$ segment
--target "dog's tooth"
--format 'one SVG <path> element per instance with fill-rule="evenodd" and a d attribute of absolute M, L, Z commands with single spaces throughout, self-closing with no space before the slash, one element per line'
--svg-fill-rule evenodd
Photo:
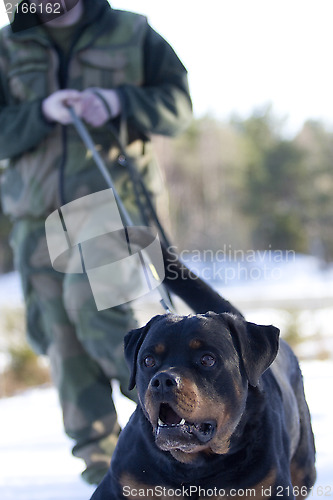
<path fill-rule="evenodd" d="M 184 418 L 180 421 L 179 425 L 184 425 L 185 423 L 185 419 Z"/>
<path fill-rule="evenodd" d="M 158 420 L 158 424 L 159 426 L 163 426 L 164 424 L 160 418 Z"/>

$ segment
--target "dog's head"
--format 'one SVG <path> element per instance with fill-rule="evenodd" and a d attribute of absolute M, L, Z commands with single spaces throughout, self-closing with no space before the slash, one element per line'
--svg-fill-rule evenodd
<path fill-rule="evenodd" d="M 130 332 L 125 338 L 125 355 L 131 370 L 130 389 L 137 385 L 139 400 L 144 413 L 152 425 L 156 444 L 160 449 L 171 452 L 174 457 L 183 462 L 189 462 L 201 451 L 223 454 L 228 453 L 231 437 L 240 421 L 245 408 L 249 385 L 256 386 L 261 376 L 277 356 L 278 348 L 279 330 L 272 326 L 259 326 L 228 314 L 216 314 L 211 312 L 206 314 L 185 316 L 167 315 L 155 317 L 144 327 Z"/>

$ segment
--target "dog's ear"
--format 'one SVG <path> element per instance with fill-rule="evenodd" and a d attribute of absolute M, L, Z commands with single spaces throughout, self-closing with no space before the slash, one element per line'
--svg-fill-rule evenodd
<path fill-rule="evenodd" d="M 232 334 L 238 345 L 246 374 L 250 384 L 254 387 L 258 385 L 259 379 L 274 360 L 278 352 L 279 346 L 279 336 L 280 330 L 272 325 L 268 326 L 259 325 L 245 321 L 241 318 L 238 318 L 228 314 L 222 315 L 226 319 Z"/>
<path fill-rule="evenodd" d="M 149 330 L 153 323 L 160 319 L 164 317 L 163 315 L 159 316 L 156 316 L 149 321 L 146 325 L 140 328 L 132 330 L 124 336 L 124 346 L 125 358 L 130 370 L 129 390 L 132 390 L 135 386 L 136 373 L 137 357 L 141 346 Z"/>

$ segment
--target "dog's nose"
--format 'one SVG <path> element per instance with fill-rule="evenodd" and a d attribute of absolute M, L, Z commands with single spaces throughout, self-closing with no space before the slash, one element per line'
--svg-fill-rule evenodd
<path fill-rule="evenodd" d="M 157 374 L 153 377 L 151 381 L 151 385 L 152 389 L 156 392 L 162 392 L 166 393 L 178 386 L 179 382 L 179 377 L 176 376 L 167 372 L 162 372 Z"/>

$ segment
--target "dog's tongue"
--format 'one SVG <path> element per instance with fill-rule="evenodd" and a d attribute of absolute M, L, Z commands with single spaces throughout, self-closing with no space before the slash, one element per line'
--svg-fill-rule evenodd
<path fill-rule="evenodd" d="M 182 419 L 181 418 L 168 404 L 162 403 L 164 404 L 161 404 L 159 416 L 160 420 L 165 424 L 170 425 L 176 425 L 180 423 Z"/>

